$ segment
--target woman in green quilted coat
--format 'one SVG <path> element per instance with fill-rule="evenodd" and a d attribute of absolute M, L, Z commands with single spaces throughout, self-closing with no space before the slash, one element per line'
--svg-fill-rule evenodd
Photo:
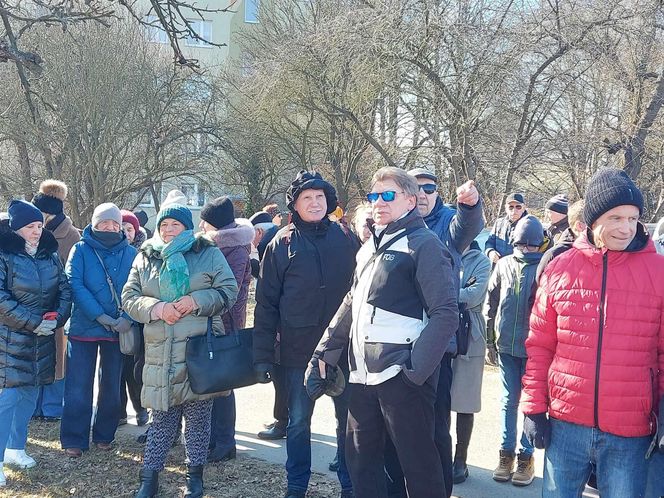
<path fill-rule="evenodd" d="M 185 360 L 186 341 L 188 337 L 206 334 L 210 319 L 214 333 L 223 333 L 222 314 L 228 311 L 235 302 L 238 290 L 235 278 L 221 251 L 207 239 L 194 236 L 192 214 L 185 206 L 172 204 L 158 212 L 155 235 L 143 245 L 133 264 L 131 272 L 122 294 L 123 307 L 133 319 L 144 324 L 145 360 L 141 398 L 143 406 L 153 410 L 153 423 L 146 443 L 143 466 L 140 473 L 141 485 L 135 498 L 149 498 L 158 494 L 158 474 L 163 469 L 168 451 L 177 433 L 180 417 L 185 417 L 185 445 L 188 463 L 186 478 L 187 490 L 185 496 L 189 498 L 203 497 L 203 467 L 206 462 L 210 433 L 212 398 L 229 393 L 200 396 L 193 393 L 188 378 Z"/>

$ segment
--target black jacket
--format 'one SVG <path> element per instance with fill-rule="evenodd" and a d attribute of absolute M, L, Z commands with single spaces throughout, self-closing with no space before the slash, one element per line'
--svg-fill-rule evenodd
<path fill-rule="evenodd" d="M 15 232 L 7 230 L 0 234 L 0 388 L 6 388 L 49 384 L 54 381 L 55 367 L 55 336 L 37 336 L 33 332 L 41 322 L 44 313 L 54 311 L 58 313 L 57 324 L 59 328 L 69 319 L 71 307 L 71 290 L 57 253 L 58 244 L 54 236 L 45 229 L 42 234 L 36 255 L 32 257 L 25 252 L 25 241 Z"/>
<path fill-rule="evenodd" d="M 267 248 L 261 266 L 261 274 L 257 284 L 253 342 L 255 363 L 275 363 L 275 335 L 280 332 L 280 365 L 301 368 L 306 367 L 322 334 L 351 286 L 358 246 L 356 240 L 344 231 L 338 224 L 331 222 L 326 218 L 316 224 L 304 222 L 294 215 L 294 222 L 280 230 Z"/>

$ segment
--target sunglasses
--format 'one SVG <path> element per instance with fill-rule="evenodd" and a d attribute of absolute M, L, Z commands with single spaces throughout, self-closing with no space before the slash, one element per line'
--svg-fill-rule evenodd
<path fill-rule="evenodd" d="M 511 205 L 507 206 L 507 209 L 510 210 L 519 210 L 523 209 L 523 205 L 519 205 L 521 204 L 517 205 Z"/>
<path fill-rule="evenodd" d="M 435 184 L 421 184 L 423 185 L 419 185 L 419 189 L 423 190 L 426 194 L 432 194 L 436 192 L 437 188 Z"/>
<path fill-rule="evenodd" d="M 382 192 L 371 192 L 366 195 L 367 200 L 371 203 L 374 203 L 378 201 L 379 197 L 386 202 L 391 202 L 395 200 L 397 194 L 404 192 L 388 191 Z"/>

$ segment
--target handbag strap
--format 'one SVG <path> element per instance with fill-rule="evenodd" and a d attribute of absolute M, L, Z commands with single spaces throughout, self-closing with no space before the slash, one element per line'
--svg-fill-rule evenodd
<path fill-rule="evenodd" d="M 226 308 L 230 324 L 231 329 L 227 335 L 231 335 L 237 332 L 237 328 L 230 308 L 228 305 L 228 298 L 226 294 L 221 290 L 218 290 L 218 291 L 222 297 L 223 300 Z M 210 328 L 211 330 L 211 326 L 210 324 Z"/>
<path fill-rule="evenodd" d="M 113 298 L 117 307 L 119 313 L 123 312 L 121 302 L 114 287 L 113 282 L 108 272 L 103 260 L 99 254 L 96 249 L 92 248 L 93 251 L 97 257 L 101 265 L 105 275 L 106 280 Z"/>

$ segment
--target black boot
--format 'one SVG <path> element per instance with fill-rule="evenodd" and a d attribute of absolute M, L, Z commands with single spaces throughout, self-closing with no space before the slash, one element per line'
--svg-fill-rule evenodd
<path fill-rule="evenodd" d="M 474 420 L 474 414 L 469 414 L 457 413 L 457 441 L 453 467 L 453 484 L 459 484 L 465 481 L 469 474 L 466 462 L 467 458 L 467 453 L 472 431 Z"/>
<path fill-rule="evenodd" d="M 197 466 L 188 466 L 186 473 L 186 491 L 184 495 L 185 498 L 203 498 L 203 473 L 204 465 L 199 465 Z"/>
<path fill-rule="evenodd" d="M 139 473 L 140 481 L 140 487 L 136 494 L 134 498 L 155 498 L 158 494 L 158 478 L 159 472 L 145 469 L 141 469 Z"/>

